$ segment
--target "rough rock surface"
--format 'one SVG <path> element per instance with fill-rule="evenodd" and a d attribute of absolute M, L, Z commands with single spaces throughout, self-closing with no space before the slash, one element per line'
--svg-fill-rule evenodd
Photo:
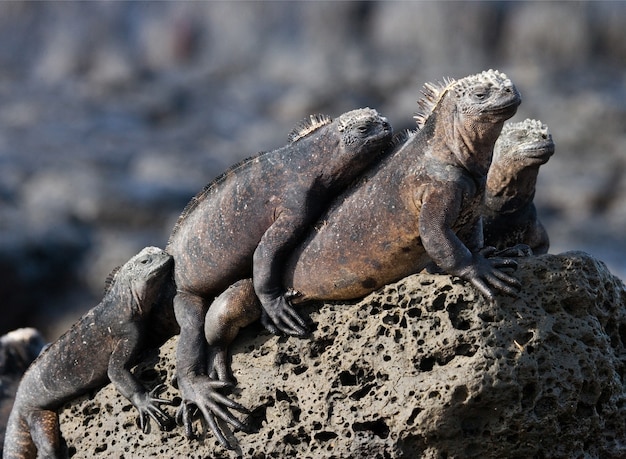
<path fill-rule="evenodd" d="M 307 307 L 314 330 L 310 339 L 278 338 L 253 327 L 241 336 L 234 351 L 233 367 L 240 386 L 233 398 L 253 410 L 249 420 L 259 431 L 253 434 L 236 433 L 241 449 L 237 452 L 226 451 L 210 436 L 202 443 L 187 441 L 178 427 L 172 431 L 143 434 L 136 428 L 136 411 L 108 386 L 91 399 L 85 398 L 69 406 L 61 417 L 62 429 L 75 457 L 211 457 L 298 458 L 497 457 L 521 458 L 538 457 L 626 457 L 626 286 L 600 262 L 581 251 L 522 260 L 517 274 L 525 285 L 518 299 L 501 298 L 497 306 L 486 303 L 471 287 L 447 275 L 418 274 L 384 288 L 359 302 Z M 155 367 L 156 355 L 139 370 L 150 385 L 172 377 L 174 338 L 161 351 L 161 361 Z M 178 394 L 171 387 L 165 395 L 173 399 Z"/>

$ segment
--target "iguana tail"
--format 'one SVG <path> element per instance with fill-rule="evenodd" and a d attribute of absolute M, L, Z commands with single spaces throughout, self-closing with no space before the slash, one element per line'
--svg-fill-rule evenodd
<path fill-rule="evenodd" d="M 20 409 L 15 404 L 8 420 L 6 429 L 3 453 L 2 459 L 33 459 L 37 457 L 37 451 L 34 443 L 31 437 L 29 428 L 26 421 L 23 417 Z"/>
<path fill-rule="evenodd" d="M 44 458 L 63 458 L 64 445 L 60 433 L 58 414 L 54 411 L 32 408 L 29 413 L 25 413 L 26 409 L 21 407 L 17 399 L 9 418 L 7 425 L 3 455 L 3 459 L 35 459 L 39 457 Z"/>

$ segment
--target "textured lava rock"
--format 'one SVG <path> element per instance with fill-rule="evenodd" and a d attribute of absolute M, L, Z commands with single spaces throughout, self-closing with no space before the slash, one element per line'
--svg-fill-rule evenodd
<path fill-rule="evenodd" d="M 626 457 L 626 287 L 606 269 L 604 264 L 581 252 L 522 259 L 517 274 L 525 287 L 518 298 L 500 298 L 497 305 L 488 304 L 470 286 L 446 275 L 418 274 L 388 286 L 357 303 L 310 306 L 307 310 L 314 329 L 309 339 L 270 336 L 258 328 L 248 329 L 237 342 L 232 364 L 240 385 L 232 397 L 253 411 L 247 420 L 259 430 L 253 434 L 235 433 L 241 448 L 236 453 L 222 449 L 210 434 L 203 442 L 188 441 L 179 426 L 168 432 L 153 431 L 145 435 L 136 428 L 136 414 L 129 403 L 117 395 L 111 386 L 68 406 L 61 418 L 62 430 L 74 457 L 211 457 L 298 458 L 500 457 L 517 458 L 540 457 Z M 174 339 L 137 369 L 149 386 L 170 378 L 173 371 Z M 164 395 L 175 399 L 177 392 L 171 387 Z"/>

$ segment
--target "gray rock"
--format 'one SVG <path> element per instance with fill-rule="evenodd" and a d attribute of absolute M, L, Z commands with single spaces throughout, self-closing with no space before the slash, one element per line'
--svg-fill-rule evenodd
<path fill-rule="evenodd" d="M 210 435 L 204 442 L 187 441 L 180 426 L 169 432 L 141 433 L 136 426 L 136 412 L 109 386 L 92 396 L 70 404 L 61 415 L 62 429 L 74 458 L 109 457 L 168 457 L 213 458 L 254 457 L 344 458 L 535 457 L 592 457 L 615 458 L 626 456 L 626 392 L 626 286 L 600 262 L 581 251 L 520 260 L 518 275 L 524 287 L 518 298 L 500 298 L 497 305 L 489 305 L 471 287 L 447 275 L 418 274 L 388 286 L 359 302 L 306 307 L 315 328 L 310 338 L 302 339 L 270 336 L 257 328 L 247 329 L 234 349 L 233 368 L 239 383 L 234 399 L 253 410 L 248 421 L 259 430 L 253 434 L 235 433 L 241 447 L 238 452 L 224 451 Z M 136 369 L 149 386 L 172 377 L 175 338 L 162 347 L 160 357 L 153 355 Z M 178 393 L 171 388 L 164 395 L 174 399 Z"/>

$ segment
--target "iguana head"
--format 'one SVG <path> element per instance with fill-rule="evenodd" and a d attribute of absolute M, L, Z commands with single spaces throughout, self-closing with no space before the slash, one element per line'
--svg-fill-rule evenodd
<path fill-rule="evenodd" d="M 488 208 L 502 212 L 515 211 L 533 200 L 538 172 L 541 165 L 546 163 L 555 151 L 555 146 L 547 126 L 540 121 L 528 119 L 522 122 L 505 124 L 494 148 L 493 160 L 487 176 L 485 204 Z"/>
<path fill-rule="evenodd" d="M 374 109 L 368 108 L 363 108 L 346 112 L 330 122 L 328 117 L 317 115 L 300 123 L 290 134 L 292 145 L 306 149 L 308 159 L 320 165 L 316 170 L 319 175 L 316 181 L 318 185 L 322 184 L 331 188 L 340 188 L 346 186 L 370 165 L 374 163 L 391 144 L 393 133 L 390 123 Z"/>
<path fill-rule="evenodd" d="M 498 139 L 495 144 L 494 149 L 493 163 L 504 161 L 513 164 L 517 163 L 517 166 L 512 165 L 511 167 L 521 168 L 527 165 L 541 165 L 546 163 L 553 154 L 555 150 L 554 142 L 547 126 L 538 120 L 528 119 L 522 122 L 505 124 Z"/>
<path fill-rule="evenodd" d="M 520 94 L 507 76 L 497 70 L 489 70 L 457 80 L 448 79 L 438 84 L 426 84 L 423 91 L 424 97 L 419 101 L 420 111 L 415 117 L 419 128 L 424 129 L 429 125 L 436 131 L 436 135 L 443 139 L 448 148 L 448 152 L 436 151 L 435 154 L 447 155 L 447 158 L 441 157 L 442 161 L 455 163 L 465 168 L 474 175 L 483 176 L 487 173 L 493 152 L 493 146 L 502 128 L 503 123 L 514 115 L 521 101 Z"/>
<path fill-rule="evenodd" d="M 369 108 L 363 108 L 347 112 L 339 116 L 336 120 L 336 127 L 341 137 L 341 141 L 344 146 L 357 146 L 367 144 L 385 144 L 390 141 L 393 133 L 391 126 L 386 118 L 379 115 L 376 110 Z M 309 136 L 309 135 L 318 131 L 322 127 L 332 124 L 333 120 L 328 115 L 312 115 L 298 123 L 290 133 L 288 138 L 291 143 L 294 143 Z"/>
<path fill-rule="evenodd" d="M 128 261 L 112 275 L 105 293 L 108 296 L 121 294 L 121 290 L 127 290 L 130 286 L 133 302 L 133 308 L 137 308 L 140 314 L 152 305 L 165 285 L 172 272 L 174 258 L 158 247 L 146 247 Z"/>
<path fill-rule="evenodd" d="M 350 111 L 343 114 L 338 118 L 338 130 L 341 134 L 342 140 L 344 146 L 358 147 L 367 145 L 373 148 L 381 147 L 389 143 L 392 137 L 393 133 L 391 126 L 386 118 L 381 116 L 376 110 L 369 108 L 363 108 Z"/>

